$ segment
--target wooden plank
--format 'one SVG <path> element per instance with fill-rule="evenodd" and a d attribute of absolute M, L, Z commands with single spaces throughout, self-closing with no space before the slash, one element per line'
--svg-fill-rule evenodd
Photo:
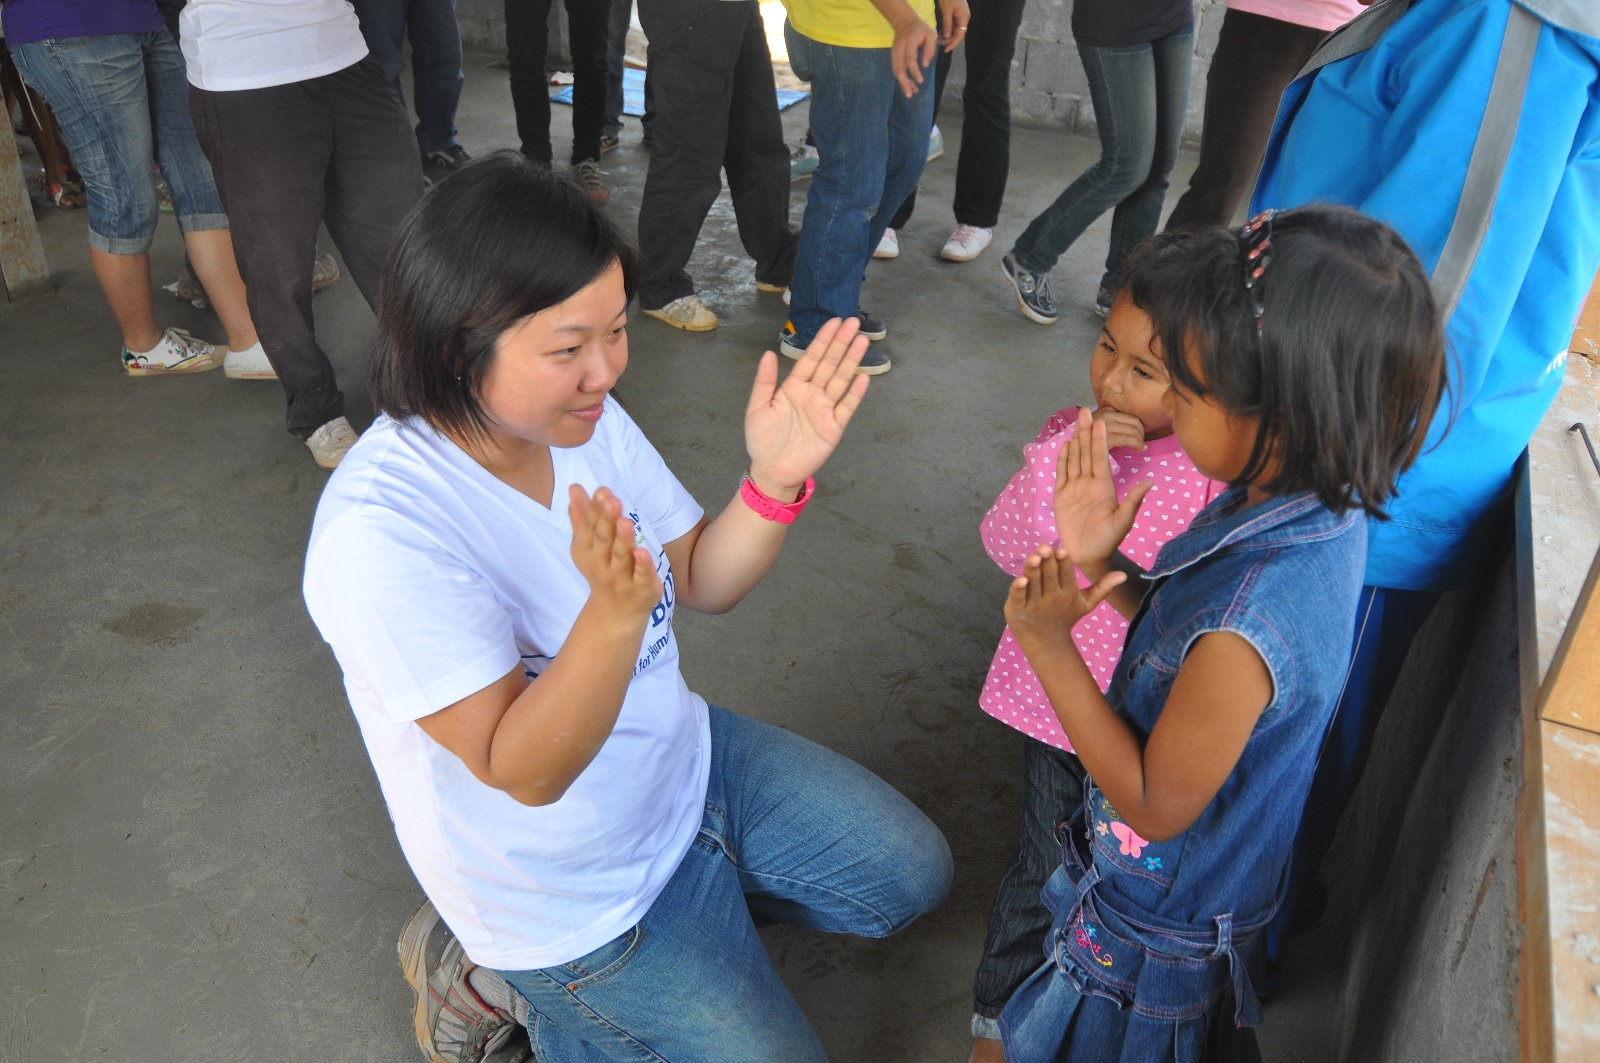
<path fill-rule="evenodd" d="M 1546 799 L 1541 725 L 1535 710 L 1541 678 L 1537 623 L 1536 578 L 1532 524 L 1531 475 L 1526 451 L 1517 464 L 1514 498 L 1517 533 L 1517 572 L 1519 629 L 1520 713 L 1522 724 L 1522 786 L 1517 805 L 1517 836 L 1518 924 L 1523 933 L 1518 982 L 1519 1063 L 1550 1063 L 1554 1058 L 1554 1024 L 1552 1014 L 1552 974 L 1546 834 Z"/>
<path fill-rule="evenodd" d="M 1600 363 L 1600 274 L 1597 275 L 1580 315 L 1568 349 L 1572 352 L 1581 354 Z"/>
<path fill-rule="evenodd" d="M 1541 720 L 1539 734 L 1544 765 L 1545 817 L 1549 894 L 1548 909 L 1555 1060 L 1561 1063 L 1600 1063 L 1600 734 Z"/>
<path fill-rule="evenodd" d="M 7 294 L 12 302 L 50 291 L 49 273 L 28 193 L 26 180 L 9 116 L 0 122 L 0 271 Z"/>
<path fill-rule="evenodd" d="M 1596 585 L 1600 582 L 1600 553 L 1597 553 L 1567 624 L 1539 696 L 1538 711 L 1540 718 L 1600 734 L 1600 605 L 1595 604 Z"/>

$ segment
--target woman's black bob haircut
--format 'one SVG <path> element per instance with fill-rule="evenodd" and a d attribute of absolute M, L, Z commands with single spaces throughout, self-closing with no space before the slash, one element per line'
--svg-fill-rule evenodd
<path fill-rule="evenodd" d="M 1260 418 L 1256 444 L 1238 480 L 1274 494 L 1309 489 L 1336 513 L 1355 507 L 1382 519 L 1398 477 L 1417 458 L 1446 385 L 1446 357 L 1440 317 L 1424 268 L 1402 238 L 1388 226 L 1349 208 L 1315 205 L 1278 213 L 1270 220 L 1271 259 L 1252 293 L 1245 286 L 1244 250 L 1239 231 L 1220 228 L 1162 233 L 1139 246 L 1124 273 L 1122 288 L 1150 318 L 1173 384 L 1192 394 L 1213 397 L 1234 416 Z M 1274 460 L 1278 469 L 1268 480 L 1259 479 Z M 1263 308 L 1258 329 L 1254 300 Z"/>
<path fill-rule="evenodd" d="M 379 294 L 377 337 L 368 381 L 377 410 L 397 420 L 415 415 L 454 439 L 484 440 L 490 423 L 479 397 L 499 336 L 521 319 L 567 300 L 617 263 L 621 267 L 626 295 L 633 296 L 640 261 L 637 251 L 578 185 L 565 176 L 507 149 L 474 160 L 432 188 L 403 222 L 385 263 Z"/>

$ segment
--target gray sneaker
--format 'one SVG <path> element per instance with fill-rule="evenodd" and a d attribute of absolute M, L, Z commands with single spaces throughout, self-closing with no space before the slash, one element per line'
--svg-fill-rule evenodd
<path fill-rule="evenodd" d="M 598 162 L 593 159 L 588 159 L 572 165 L 572 174 L 583 189 L 595 202 L 603 204 L 609 201 L 610 191 L 602 179 L 608 173 L 600 169 Z"/>
<path fill-rule="evenodd" d="M 1006 254 L 1000 265 L 1001 271 L 1013 291 L 1020 309 L 1031 320 L 1037 323 L 1047 325 L 1055 323 L 1059 316 L 1052 299 L 1049 272 L 1034 272 L 1019 264 L 1014 251 Z"/>
<path fill-rule="evenodd" d="M 418 1043 L 428 1063 L 525 1063 L 533 1058 L 525 1026 L 527 1003 L 498 975 L 472 964 L 431 903 L 425 900 L 405 925 L 398 944 L 400 964 L 415 994 L 414 1023 Z M 520 1016 L 513 1002 L 521 1002 Z"/>

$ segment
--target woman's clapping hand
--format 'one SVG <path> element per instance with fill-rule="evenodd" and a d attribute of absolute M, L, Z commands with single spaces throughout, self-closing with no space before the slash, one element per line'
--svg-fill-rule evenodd
<path fill-rule="evenodd" d="M 858 321 L 834 319 L 824 324 L 782 384 L 778 383 L 778 358 L 771 350 L 762 355 L 747 409 L 745 431 L 751 478 L 762 492 L 775 499 L 791 502 L 836 448 L 849 421 L 867 391 L 868 377 L 854 373 L 869 342 L 858 334 Z"/>

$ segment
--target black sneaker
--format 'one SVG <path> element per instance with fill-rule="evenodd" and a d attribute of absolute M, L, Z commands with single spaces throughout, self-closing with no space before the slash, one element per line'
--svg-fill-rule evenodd
<path fill-rule="evenodd" d="M 885 349 L 870 344 L 856 370 L 857 375 L 880 375 L 889 371 L 892 365 Z M 791 359 L 798 359 L 804 355 L 807 345 L 798 342 L 792 322 L 787 322 L 780 333 L 778 352 Z"/>
<path fill-rule="evenodd" d="M 422 161 L 425 175 L 436 180 L 441 179 L 470 161 L 471 157 L 459 144 L 453 144 L 445 148 L 423 154 Z"/>
<path fill-rule="evenodd" d="M 858 333 L 865 336 L 871 341 L 876 342 L 885 339 L 887 335 L 887 330 L 885 324 L 873 315 L 863 310 L 858 310 L 856 316 L 859 323 Z"/>
<path fill-rule="evenodd" d="M 1050 274 L 1033 272 L 1020 265 L 1013 252 L 1007 252 L 1000 265 L 1002 273 L 1013 290 L 1019 306 L 1027 317 L 1034 322 L 1046 325 L 1054 324 L 1059 315 L 1053 303 L 1050 288 Z"/>
<path fill-rule="evenodd" d="M 1095 311 L 1097 315 L 1103 318 L 1108 317 L 1115 299 L 1116 292 L 1100 289 L 1096 295 Z"/>

